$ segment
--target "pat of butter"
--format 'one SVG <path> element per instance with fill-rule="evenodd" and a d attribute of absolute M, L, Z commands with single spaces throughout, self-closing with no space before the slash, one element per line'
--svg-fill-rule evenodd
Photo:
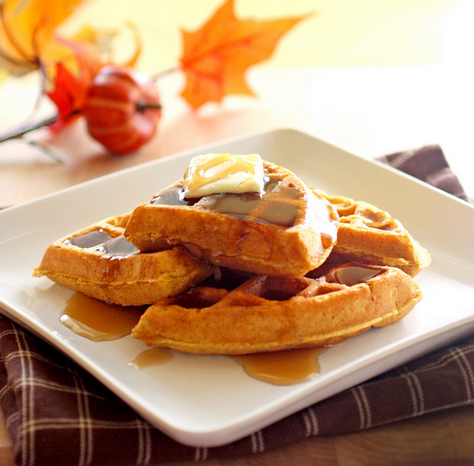
<path fill-rule="evenodd" d="M 258 154 L 239 155 L 233 155 L 226 153 L 214 154 L 201 155 L 193 158 L 184 175 L 184 189 L 186 198 L 197 198 L 212 194 L 231 193 L 263 192 L 264 184 L 264 179 L 263 162 L 261 158 Z"/>

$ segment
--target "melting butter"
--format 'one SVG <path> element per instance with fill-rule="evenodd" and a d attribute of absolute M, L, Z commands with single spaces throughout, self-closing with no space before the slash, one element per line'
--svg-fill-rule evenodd
<path fill-rule="evenodd" d="M 230 193 L 236 194 L 253 192 L 258 193 L 263 192 L 264 186 L 264 175 L 263 162 L 259 154 L 234 155 L 227 153 L 211 154 L 197 156 L 192 159 L 189 166 L 185 172 L 183 185 L 186 198 L 197 198 L 213 194 Z"/>

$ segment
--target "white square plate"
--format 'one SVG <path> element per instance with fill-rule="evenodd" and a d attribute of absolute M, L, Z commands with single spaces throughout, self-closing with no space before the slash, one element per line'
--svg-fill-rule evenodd
<path fill-rule="evenodd" d="M 282 129 L 230 140 L 118 172 L 0 212 L 0 302 L 10 317 L 56 346 L 95 376 L 151 423 L 176 440 L 192 446 L 216 446 L 238 439 L 301 409 L 425 353 L 474 332 L 474 207 L 397 171 L 373 161 L 364 159 L 306 134 L 290 129 Z M 397 217 L 412 234 L 432 254 L 432 265 L 415 277 L 426 296 L 405 319 L 389 327 L 372 330 L 331 348 L 320 358 L 321 374 L 312 381 L 292 386 L 275 386 L 249 378 L 240 366 L 226 356 L 202 356 L 177 353 L 172 361 L 164 365 L 138 370 L 128 364 L 147 347 L 129 337 L 109 342 L 93 342 L 76 335 L 60 323 L 59 317 L 71 292 L 45 278 L 32 278 L 32 269 L 38 265 L 47 246 L 54 240 L 104 218 L 124 213 L 149 200 L 155 192 L 181 177 L 191 156 L 209 152 L 259 153 L 266 159 L 289 168 L 311 186 L 375 204 Z"/>

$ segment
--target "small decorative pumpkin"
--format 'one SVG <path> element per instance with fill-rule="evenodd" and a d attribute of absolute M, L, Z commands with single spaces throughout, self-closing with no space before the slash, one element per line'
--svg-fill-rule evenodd
<path fill-rule="evenodd" d="M 117 154 L 128 154 L 137 150 L 154 136 L 161 116 L 161 109 L 160 98 L 152 80 L 148 75 L 130 69 L 113 66 L 104 66 L 95 77 L 88 92 L 83 109 L 83 115 L 87 122 L 88 133 L 111 152 Z"/>

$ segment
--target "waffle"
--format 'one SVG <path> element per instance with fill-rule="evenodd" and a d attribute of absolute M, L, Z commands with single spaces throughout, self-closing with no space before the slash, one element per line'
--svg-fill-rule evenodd
<path fill-rule="evenodd" d="M 104 220 L 52 243 L 45 252 L 39 267 L 34 269 L 33 276 L 46 276 L 55 282 L 94 298 L 123 306 L 151 304 L 160 299 L 182 293 L 193 285 L 202 281 L 213 272 L 214 267 L 194 257 L 182 246 L 147 254 L 141 253 L 131 244 L 126 241 L 122 233 L 131 214 L 126 214 Z"/>
<path fill-rule="evenodd" d="M 384 265 L 399 268 L 413 277 L 430 264 L 431 260 L 428 253 L 408 232 L 399 221 L 391 217 L 389 213 L 363 201 L 355 201 L 350 198 L 339 196 L 331 196 L 313 188 L 313 191 L 324 196 L 337 210 L 340 217 L 337 236 L 337 243 L 327 261 L 321 269 L 311 272 L 309 276 L 313 277 L 324 272 L 338 264 L 355 261 L 367 264 Z"/>
<path fill-rule="evenodd" d="M 382 327 L 396 322 L 405 316 L 423 296 L 413 279 L 398 268 L 364 265 L 354 263 L 336 267 L 323 277 L 317 279 L 268 276 L 255 276 L 230 291 L 224 288 L 197 286 L 190 291 L 177 297 L 162 300 L 147 308 L 131 335 L 151 346 L 165 347 L 186 352 L 202 354 L 242 354 L 336 344 L 366 331 L 371 327 Z"/>
<path fill-rule="evenodd" d="M 337 212 L 320 193 L 313 193 L 292 173 L 279 166 L 264 161 L 266 182 L 264 195 L 256 193 L 211 195 L 193 199 L 184 199 L 182 180 L 157 193 L 150 202 L 137 207 L 133 212 L 123 235 L 141 251 L 154 251 L 168 245 L 182 244 L 194 255 L 217 265 L 264 275 L 273 275 L 293 277 L 301 277 L 324 262 L 331 251 L 337 235 Z"/>

